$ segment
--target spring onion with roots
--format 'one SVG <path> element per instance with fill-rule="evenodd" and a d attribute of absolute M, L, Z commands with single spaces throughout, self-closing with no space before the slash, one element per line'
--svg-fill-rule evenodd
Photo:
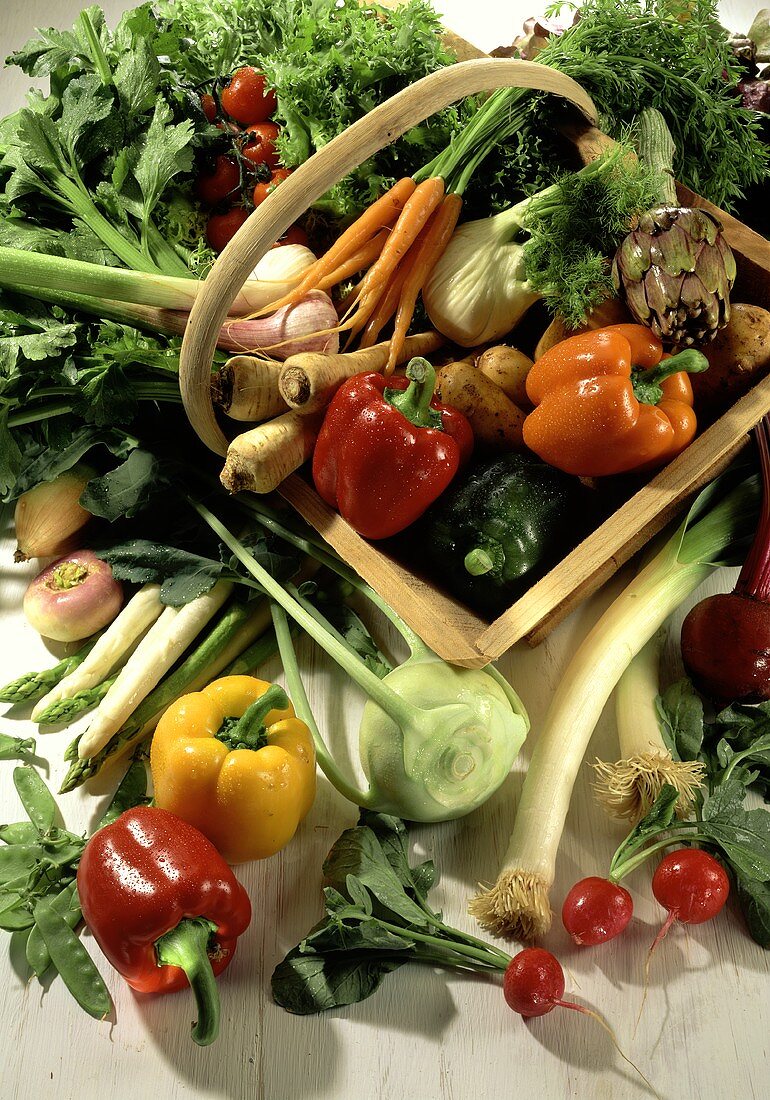
<path fill-rule="evenodd" d="M 658 719 L 656 701 L 660 692 L 659 668 L 665 631 L 659 630 L 632 660 L 620 679 L 615 694 L 615 715 L 621 759 L 613 763 L 598 760 L 594 765 L 594 788 L 598 800 L 612 817 L 635 823 L 646 815 L 666 784 L 674 787 L 680 795 L 675 808 L 678 816 L 687 817 L 692 807 L 694 797 L 705 776 L 705 766 L 698 761 L 674 760 L 664 741 Z"/>
<path fill-rule="evenodd" d="M 288 530 L 284 536 L 347 579 L 387 616 L 410 647 L 410 658 L 380 679 L 294 586 L 279 584 L 205 506 L 191 500 L 193 506 L 274 602 L 274 625 L 289 688 L 298 714 L 312 731 L 319 765 L 333 786 L 357 805 L 416 821 L 434 822 L 454 819 L 471 812 L 489 798 L 505 779 L 526 735 L 529 723 L 519 698 L 495 668 L 473 669 L 450 666 L 433 653 L 383 600 L 334 557 L 309 540 L 295 539 Z M 368 696 L 358 736 L 361 759 L 369 784 L 368 791 L 359 790 L 343 775 L 319 734 L 302 687 L 285 614 L 305 630 Z"/>
<path fill-rule="evenodd" d="M 754 529 L 759 503 L 759 482 L 755 475 L 736 483 L 729 473 L 719 478 L 699 495 L 682 525 L 613 603 L 583 641 L 560 680 L 533 752 L 519 804 L 513 834 L 495 885 L 481 890 L 471 901 L 470 910 L 485 929 L 529 941 L 546 933 L 552 921 L 549 894 L 554 879 L 556 858 L 575 780 L 594 729 L 610 694 L 633 658 L 691 592 L 720 564 L 730 564 Z"/>

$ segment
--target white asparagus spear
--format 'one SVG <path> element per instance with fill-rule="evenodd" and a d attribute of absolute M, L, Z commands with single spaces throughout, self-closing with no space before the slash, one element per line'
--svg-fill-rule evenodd
<path fill-rule="evenodd" d="M 104 680 L 128 652 L 133 644 L 161 614 L 164 608 L 159 596 L 160 584 L 146 584 L 137 592 L 98 640 L 83 662 L 58 684 L 35 705 L 31 717 L 35 722 L 53 702 L 73 698 L 78 692 L 92 688 Z"/>
<path fill-rule="evenodd" d="M 80 760 L 92 756 L 105 745 L 187 648 L 226 600 L 232 591 L 232 581 L 218 581 L 211 590 L 180 608 L 166 608 L 129 659 L 97 709 L 92 723 L 80 739 L 78 753 Z"/>

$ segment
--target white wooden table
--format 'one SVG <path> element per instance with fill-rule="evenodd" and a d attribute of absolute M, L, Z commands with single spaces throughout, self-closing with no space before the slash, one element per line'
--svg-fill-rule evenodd
<path fill-rule="evenodd" d="M 0 952 L 0 1028 L 4 1047 L 0 1100 L 96 1100 L 135 1097 L 300 1100 L 462 1100 L 487 1096 L 513 1096 L 531 1100 L 636 1100 L 653 1095 L 615 1053 L 605 1033 L 589 1019 L 561 1010 L 527 1024 L 507 1010 L 499 988 L 482 977 L 409 966 L 388 978 L 379 992 L 365 1003 L 319 1017 L 293 1018 L 272 1004 L 268 984 L 273 967 L 320 915 L 320 868 L 326 850 L 357 813 L 321 778 L 315 807 L 292 844 L 272 860 L 238 869 L 253 899 L 254 919 L 221 986 L 223 1032 L 214 1047 L 199 1050 L 188 1037 L 194 1006 L 185 993 L 158 999 L 135 995 L 108 966 L 91 939 L 87 940 L 115 1001 L 115 1024 L 95 1022 L 80 1011 L 58 979 L 44 992 L 36 982 L 24 985 L 22 962 L 9 957 L 5 937 Z M 557 920 L 546 942 L 566 966 L 568 994 L 606 1014 L 624 1048 L 668 1100 L 748 1100 L 768 1094 L 769 957 L 750 940 L 733 905 L 714 922 L 688 931 L 675 928 L 655 955 L 647 1004 L 635 1038 L 634 1023 L 641 999 L 643 963 L 662 916 L 649 891 L 649 870 L 641 869 L 629 881 L 637 902 L 635 920 L 622 938 L 600 949 L 573 948 Z M 443 875 L 433 897 L 451 923 L 474 930 L 464 908 L 478 880 L 493 880 L 511 828 L 522 775 L 546 707 L 570 653 L 622 583 L 617 579 L 534 651 L 519 646 L 500 662 L 529 709 L 534 730 L 513 774 L 485 807 L 464 821 L 414 830 L 415 850 L 434 858 Z M 603 873 L 623 831 L 594 806 L 587 768 L 578 782 L 563 842 L 552 900 L 557 906 L 572 883 L 586 874 Z M 21 595 L 35 568 L 12 565 L 9 536 L 0 551 L 0 650 L 3 681 L 54 660 L 20 614 Z M 355 733 L 362 704 L 357 692 L 321 653 L 300 647 L 315 714 L 342 756 Z M 484 49 L 512 38 L 524 6 L 495 0 L 441 0 L 447 23 Z M 3 56 L 25 40 L 35 25 L 70 25 L 81 5 L 78 0 L 3 0 L 0 36 Z M 89 789 L 59 798 L 66 824 L 76 830 L 91 829 L 117 779 L 114 772 Z M 53 790 L 58 789 L 69 732 L 42 734 L 37 743 Z M 23 816 L 12 783 L 13 763 L 0 765 L 0 820 L 13 821 Z M 617 757 L 611 706 L 595 734 L 590 756 Z M 15 72 L 4 76 L 4 110 L 18 103 L 27 80 Z M 745 5 L 732 4 L 726 18 L 739 30 L 751 23 Z M 104 5 L 111 20 L 127 4 L 112 0 Z M 0 719 L 4 732 L 34 728 Z M 280 667 L 274 660 L 265 673 L 280 679 Z M 724 573 L 710 587 L 729 587 Z"/>

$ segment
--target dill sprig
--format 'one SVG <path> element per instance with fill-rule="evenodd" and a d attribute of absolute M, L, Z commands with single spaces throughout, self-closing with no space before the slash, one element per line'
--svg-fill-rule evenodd
<path fill-rule="evenodd" d="M 584 0 L 578 22 L 558 38 L 552 38 L 536 60 L 564 72 L 582 84 L 594 100 L 601 115 L 603 128 L 614 136 L 647 106 L 662 112 L 676 144 L 675 174 L 683 183 L 725 209 L 733 209 L 747 186 L 770 178 L 770 148 L 761 140 L 759 115 L 741 107 L 736 87 L 741 71 L 729 46 L 728 33 L 719 23 L 715 0 Z"/>
<path fill-rule="evenodd" d="M 579 172 L 566 174 L 553 185 L 530 200 L 526 208 L 525 226 L 530 236 L 524 250 L 526 276 L 533 289 L 541 293 L 552 310 L 561 314 L 570 327 L 577 327 L 590 311 L 613 292 L 610 270 L 611 257 L 628 231 L 633 216 L 655 205 L 661 193 L 662 179 L 659 171 L 636 160 L 629 145 L 619 144 L 617 148 L 595 161 Z"/>

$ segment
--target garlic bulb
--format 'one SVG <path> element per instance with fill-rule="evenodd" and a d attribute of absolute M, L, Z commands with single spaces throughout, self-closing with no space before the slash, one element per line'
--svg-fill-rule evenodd
<path fill-rule="evenodd" d="M 467 222 L 458 229 L 435 267 L 423 292 L 423 301 L 431 322 L 438 331 L 461 346 L 470 347 L 496 340 L 510 332 L 528 309 L 541 296 L 530 288 L 524 272 L 524 242 L 516 239 L 524 235 L 524 213 L 528 204 L 527 200 L 490 218 Z"/>
<path fill-rule="evenodd" d="M 15 562 L 21 562 L 33 557 L 58 556 L 73 548 L 73 538 L 92 517 L 90 513 L 79 504 L 79 499 L 88 481 L 96 475 L 94 470 L 83 464 L 78 464 L 49 482 L 39 484 L 19 497 L 17 501 L 14 516 L 17 541 L 17 549 L 14 556 Z"/>

